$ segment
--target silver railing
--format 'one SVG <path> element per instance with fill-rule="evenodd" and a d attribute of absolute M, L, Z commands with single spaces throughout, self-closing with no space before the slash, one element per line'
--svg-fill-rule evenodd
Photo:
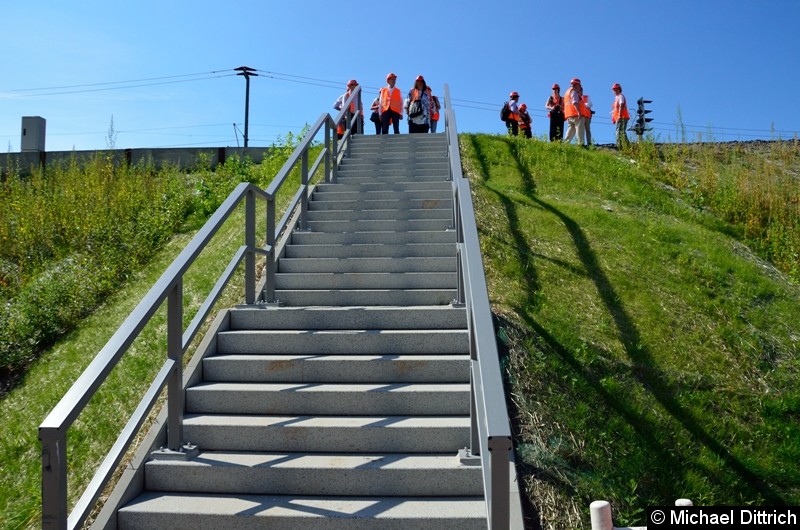
<path fill-rule="evenodd" d="M 457 303 L 466 306 L 471 360 L 470 399 L 470 453 L 481 460 L 489 530 L 507 530 L 512 523 L 510 488 L 510 468 L 512 440 L 497 348 L 469 182 L 463 175 L 462 170 L 455 117 L 450 98 L 449 87 L 445 84 L 445 127 L 454 201 L 454 225 L 457 235 L 458 279 Z"/>
<path fill-rule="evenodd" d="M 360 127 L 359 114 L 348 111 L 352 102 L 361 107 L 361 90 L 359 86 L 346 101 L 341 112 L 333 118 L 325 112 L 313 125 L 265 191 L 250 183 L 239 184 L 157 281 L 39 427 L 42 474 L 42 528 L 60 530 L 79 528 L 84 523 L 166 385 L 167 391 L 167 450 L 180 453 L 189 450 L 183 437 L 184 392 L 183 385 L 183 356 L 238 267 L 244 261 L 245 303 L 275 302 L 276 240 L 283 233 L 293 213 L 299 214 L 298 227 L 307 228 L 307 208 L 310 191 L 309 183 L 323 163 L 325 182 L 335 182 L 339 163 L 349 155 L 353 127 Z M 167 357 L 158 373 L 84 492 L 71 511 L 68 507 L 67 460 L 67 438 L 69 429 L 164 301 L 167 302 Z M 243 201 L 245 206 L 244 243 L 237 251 L 186 329 L 183 329 L 183 279 L 186 272 L 225 222 Z M 282 219 L 275 224 L 275 201 L 277 193 L 299 163 L 301 182 Z M 263 246 L 256 245 L 256 199 L 263 199 L 267 203 L 265 224 L 266 240 Z M 256 254 L 266 255 L 264 290 L 258 294 L 256 286 Z M 319 132 L 324 130 L 324 146 L 309 169 L 309 156 Z M 342 120 L 346 121 L 346 130 L 340 141 L 336 134 L 337 124 Z"/>

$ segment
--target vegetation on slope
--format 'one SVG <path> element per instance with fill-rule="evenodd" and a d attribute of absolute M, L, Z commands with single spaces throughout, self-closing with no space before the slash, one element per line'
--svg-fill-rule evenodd
<path fill-rule="evenodd" d="M 262 164 L 233 158 L 214 171 L 202 165 L 189 175 L 182 175 L 182 186 L 188 187 L 192 200 L 191 208 L 177 235 L 168 238 L 161 248 L 151 253 L 146 264 L 115 282 L 110 292 L 86 311 L 92 313 L 73 323 L 72 330 L 48 348 L 39 343 L 36 359 L 27 363 L 17 372 L 16 385 L 0 394 L 0 415 L 3 419 L 0 440 L 0 530 L 38 529 L 41 515 L 41 479 L 40 446 L 37 437 L 38 426 L 169 265 L 191 239 L 194 230 L 226 197 L 239 182 L 247 180 L 264 186 L 270 182 L 297 144 L 295 137 L 289 136 L 281 146 L 274 146 Z M 69 466 L 68 475 L 70 505 L 76 501 L 166 358 L 165 330 L 167 325 L 163 306 L 146 327 L 70 430 L 68 441 Z M 184 326 L 189 322 L 243 240 L 243 212 L 241 207 L 225 224 L 184 277 Z M 242 301 L 243 280 L 239 270 L 217 307 L 229 306 Z M 277 210 L 280 215 L 297 188 L 299 177 L 295 171 L 277 197 Z M 70 284 L 59 275 L 53 280 L 54 288 L 69 289 Z M 257 201 L 257 217 L 265 219 L 264 201 Z M 258 223 L 257 237 L 263 242 L 263 223 Z M 69 184 L 78 186 L 81 181 L 77 173 Z M 71 215 L 80 216 L 81 210 L 74 205 Z M 194 345 L 203 337 L 201 332 Z"/>
<path fill-rule="evenodd" d="M 158 170 L 151 165 L 118 166 L 108 156 L 98 155 L 85 165 L 73 161 L 35 169 L 29 178 L 13 173 L 0 182 L 0 394 L 18 378 L 41 351 L 69 331 L 132 274 L 151 259 L 170 237 L 198 225 L 210 215 L 240 181 L 246 180 L 267 186 L 296 145 L 295 137 L 289 134 L 280 146 L 273 146 L 271 155 L 259 166 L 234 156 L 214 172 L 203 162 L 189 175 L 171 166 Z"/>
<path fill-rule="evenodd" d="M 616 525 L 642 525 L 645 506 L 671 503 L 678 497 L 690 497 L 697 504 L 797 504 L 800 500 L 800 292 L 783 274 L 751 253 L 735 236 L 744 236 L 736 226 L 686 201 L 684 195 L 664 184 L 628 155 L 497 136 L 465 135 L 461 139 L 465 172 L 472 182 L 484 261 L 500 339 L 506 347 L 509 392 L 513 410 L 519 467 L 537 522 L 543 528 L 588 528 L 588 504 L 602 498 L 613 502 Z"/>

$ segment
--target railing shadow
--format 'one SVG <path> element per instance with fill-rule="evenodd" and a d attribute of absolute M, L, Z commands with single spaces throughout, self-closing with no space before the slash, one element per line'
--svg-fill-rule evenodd
<path fill-rule="evenodd" d="M 597 397 L 635 429 L 638 437 L 658 459 L 673 469 L 687 468 L 687 462 L 680 459 L 667 449 L 656 435 L 656 425 L 632 409 L 630 405 L 605 389 L 600 382 L 603 375 L 589 369 L 547 329 L 530 317 L 529 310 L 538 306 L 541 285 L 535 258 L 546 259 L 574 274 L 585 276 L 591 280 L 606 310 L 613 320 L 617 335 L 632 366 L 632 375 L 647 392 L 678 422 L 695 441 L 718 457 L 734 473 L 741 479 L 740 484 L 753 497 L 761 496 L 769 504 L 786 504 L 786 500 L 763 479 L 746 466 L 703 426 L 695 416 L 678 402 L 676 390 L 667 381 L 666 374 L 659 367 L 652 353 L 644 343 L 635 322 L 625 308 L 614 286 L 600 265 L 597 256 L 583 230 L 577 222 L 555 206 L 536 196 L 536 185 L 519 152 L 519 144 L 510 138 L 497 139 L 505 143 L 521 177 L 525 201 L 557 218 L 565 226 L 583 270 L 570 264 L 547 258 L 533 251 L 523 229 L 517 209 L 520 201 L 487 186 L 491 176 L 491 168 L 487 166 L 480 144 L 473 135 L 470 144 L 475 153 L 483 183 L 486 189 L 497 196 L 507 215 L 509 232 L 518 258 L 525 272 L 524 279 L 527 292 L 523 301 L 513 309 L 552 352 L 556 354 L 587 383 Z M 690 466 L 706 476 L 713 476 L 713 472 L 695 461 Z"/>

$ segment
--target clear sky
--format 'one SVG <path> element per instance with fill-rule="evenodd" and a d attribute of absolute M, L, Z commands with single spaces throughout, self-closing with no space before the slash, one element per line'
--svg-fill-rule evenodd
<path fill-rule="evenodd" d="M 654 134 L 662 140 L 679 139 L 679 113 L 688 139 L 742 140 L 800 135 L 800 100 L 797 96 L 800 0 L 599 0 L 494 2 L 473 0 L 413 2 L 226 0 L 139 0 L 135 2 L 39 0 L 4 4 L 0 30 L 0 150 L 19 151 L 21 116 L 43 116 L 47 121 L 47 150 L 105 149 L 112 115 L 117 147 L 236 146 L 234 124 L 243 129 L 245 81 L 231 70 L 241 64 L 258 69 L 261 77 L 251 79 L 250 146 L 266 145 L 328 112 L 349 78 L 356 78 L 364 87 L 368 105 L 390 70 L 398 74 L 398 86 L 406 92 L 416 74 L 423 74 L 438 95 L 449 84 L 460 132 L 503 132 L 498 111 L 511 90 L 517 90 L 533 115 L 535 135 L 547 132 L 544 104 L 554 81 L 564 87 L 577 75 L 595 104 L 594 136 L 600 144 L 614 141 L 609 115 L 613 82 L 621 83 L 632 107 L 640 96 L 652 100 Z"/>

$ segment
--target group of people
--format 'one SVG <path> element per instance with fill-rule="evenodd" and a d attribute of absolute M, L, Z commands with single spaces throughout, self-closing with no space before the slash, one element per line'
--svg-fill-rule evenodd
<path fill-rule="evenodd" d="M 400 122 L 405 114 L 408 118 L 408 133 L 436 133 L 439 119 L 441 106 L 438 97 L 434 95 L 422 75 L 417 76 L 413 86 L 409 91 L 404 99 L 400 90 L 396 87 L 397 75 L 390 72 L 386 77 L 387 85 L 381 88 L 379 94 L 372 103 L 370 121 L 374 122 L 376 134 L 389 134 L 390 125 L 395 135 L 399 134 Z M 338 98 L 334 104 L 334 109 L 341 110 L 344 104 L 358 85 L 357 80 L 349 80 L 346 92 Z M 363 132 L 364 122 L 364 114 L 360 101 L 351 103 L 350 110 L 352 114 L 357 112 L 360 117 L 358 122 Z M 338 124 L 337 133 L 340 139 L 345 132 L 346 124 L 344 120 Z"/>
<path fill-rule="evenodd" d="M 574 137 L 583 147 L 592 144 L 591 126 L 592 116 L 594 112 L 591 98 L 583 92 L 583 88 L 579 78 L 573 78 L 564 96 L 560 95 L 560 85 L 552 84 L 552 93 L 547 100 L 545 105 L 550 121 L 549 136 L 550 142 L 561 141 L 571 142 Z M 509 133 L 514 136 L 521 134 L 528 138 L 532 138 L 531 127 L 532 121 L 525 103 L 519 104 L 519 92 L 512 91 L 508 102 L 504 105 L 501 117 L 506 123 Z M 620 83 L 614 83 L 612 90 L 615 96 L 611 112 L 612 122 L 616 127 L 616 142 L 619 149 L 629 144 L 626 131 L 630 116 Z M 564 136 L 564 123 L 567 124 L 566 136 Z"/>

